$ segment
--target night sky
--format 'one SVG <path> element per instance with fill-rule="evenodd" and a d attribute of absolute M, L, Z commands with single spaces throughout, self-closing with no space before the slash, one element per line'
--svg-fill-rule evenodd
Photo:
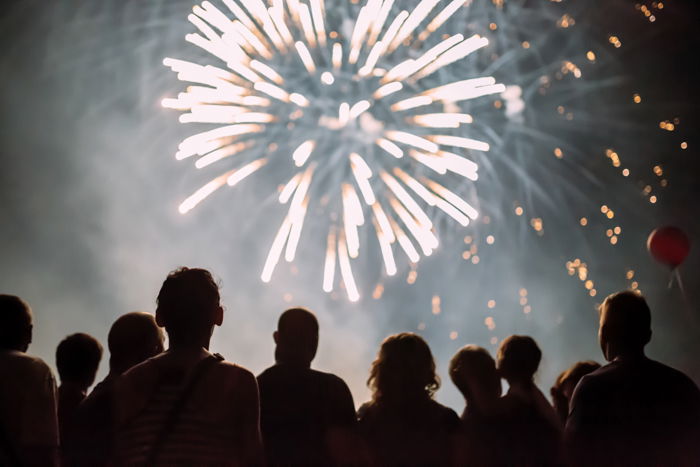
<path fill-rule="evenodd" d="M 375 254 L 354 264 L 364 298 L 350 305 L 341 291 L 331 296 L 321 292 L 320 271 L 323 255 L 313 237 L 301 244 L 298 263 L 281 267 L 268 286 L 258 276 L 283 212 L 270 198 L 278 181 L 263 179 L 218 194 L 187 216 L 179 216 L 176 205 L 207 179 L 173 156 L 179 141 L 191 133 L 159 102 L 184 87 L 160 62 L 164 56 L 186 57 L 192 48 L 182 38 L 192 27 L 185 19 L 191 8 L 190 1 L 131 0 L 71 1 L 12 0 L 4 2 L 0 26 L 0 292 L 21 295 L 35 310 L 34 342 L 29 350 L 54 365 L 54 348 L 67 333 L 89 332 L 106 344 L 106 332 L 116 316 L 135 309 L 154 311 L 156 293 L 167 272 L 180 265 L 208 267 L 221 282 L 227 316 L 223 327 L 215 333 L 212 349 L 258 373 L 272 362 L 272 334 L 278 313 L 294 304 L 316 310 L 321 322 L 321 346 L 316 366 L 347 378 L 358 404 L 367 397 L 364 380 L 379 343 L 387 334 L 407 330 L 422 333 L 430 343 L 445 383 L 437 398 L 458 408 L 460 400 L 444 372 L 451 355 L 462 345 L 475 342 L 494 352 L 499 341 L 513 333 L 534 335 L 545 353 L 538 381 L 547 390 L 558 373 L 579 359 L 603 360 L 596 343 L 597 305 L 609 293 L 636 285 L 646 295 L 653 310 L 654 335 L 648 354 L 685 371 L 700 382 L 700 261 L 698 97 L 699 5 L 694 1 L 637 2 L 619 0 L 505 1 L 503 10 L 484 0 L 475 0 L 474 14 L 465 27 L 487 35 L 489 18 L 497 23 L 488 51 L 478 58 L 501 83 L 519 83 L 529 94 L 521 123 L 493 116 L 494 155 L 482 155 L 478 191 L 482 221 L 465 229 L 440 221 L 441 250 L 419 264 L 414 277 L 405 261 L 395 278 L 382 278 Z M 655 227 L 669 224 L 681 226 L 695 244 L 681 270 L 687 303 L 676 285 L 668 289 L 669 271 L 652 260 L 646 250 L 646 238 Z M 582 261 L 597 293 L 593 297 L 583 281 L 567 273 L 567 262 Z M 583 78 L 555 77 L 566 57 L 580 67 Z M 497 96 L 478 104 L 473 110 L 495 114 Z M 480 264 L 462 256 L 477 244 Z M 499 65 L 513 43 L 519 47 L 512 60 Z M 622 228 L 616 245 L 611 244 L 607 229 Z M 567 13 L 576 23 L 563 29 L 556 24 Z M 540 94 L 540 76 L 550 76 L 552 86 Z M 606 150 L 616 152 L 622 165 L 615 168 Z M 371 298 L 379 283 L 384 289 L 380 299 Z M 601 207 L 614 210 L 614 219 L 607 218 Z M 594 51 L 596 60 L 586 59 L 586 51 Z M 655 15 L 652 23 L 641 6 Z M 523 11 L 520 25 L 514 12 Z"/>

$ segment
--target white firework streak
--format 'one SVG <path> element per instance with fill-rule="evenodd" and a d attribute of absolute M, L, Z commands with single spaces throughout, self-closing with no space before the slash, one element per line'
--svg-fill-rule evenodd
<path fill-rule="evenodd" d="M 206 1 L 194 7 L 188 19 L 199 31 L 186 36 L 186 40 L 217 57 L 226 67 L 198 64 L 168 57 L 162 62 L 190 84 L 186 91 L 162 101 L 162 106 L 183 111 L 179 121 L 222 125 L 182 140 L 176 158 L 196 158 L 195 167 L 201 168 L 223 160 L 240 160 L 236 168 L 230 169 L 208 182 L 180 204 L 179 211 L 184 215 L 225 184 L 232 186 L 267 165 L 282 162 L 293 175 L 279 193 L 279 202 L 290 207 L 273 242 L 262 271 L 261 280 L 269 282 L 284 250 L 285 261 L 293 262 L 315 186 L 332 183 L 332 196 L 340 202 L 340 212 L 330 216 L 322 290 L 332 292 L 337 270 L 350 301 L 357 301 L 360 297 L 350 264 L 360 253 L 359 229 L 369 221 L 378 241 L 387 276 L 397 273 L 393 247 L 398 246 L 412 263 L 433 252 L 439 243 L 432 222 L 422 205 L 436 207 L 465 227 L 478 213 L 466 200 L 426 175 L 426 169 L 432 178 L 451 172 L 472 181 L 477 179 L 477 163 L 444 148 L 460 148 L 469 151 L 489 151 L 488 143 L 461 136 L 460 127 L 473 121 L 471 116 L 460 112 L 457 103 L 506 90 L 491 77 L 462 79 L 432 87 L 423 84 L 423 79 L 485 47 L 489 41 L 481 36 L 443 33 L 440 41 L 427 42 L 460 8 L 469 6 L 469 1 L 420 0 L 412 11 L 401 10 L 392 18 L 395 0 L 369 0 L 360 9 L 354 25 L 329 23 L 326 13 L 346 8 L 345 1 L 291 0 L 222 0 L 227 12 Z M 252 157 L 273 142 L 278 149 L 264 158 Z"/>

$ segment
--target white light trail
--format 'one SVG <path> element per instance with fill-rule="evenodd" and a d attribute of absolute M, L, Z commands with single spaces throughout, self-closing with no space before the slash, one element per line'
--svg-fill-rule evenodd
<path fill-rule="evenodd" d="M 376 100 L 387 96 L 396 92 L 400 91 L 403 87 L 402 83 L 398 82 L 393 82 L 382 86 L 376 90 L 373 96 Z"/>
<path fill-rule="evenodd" d="M 321 0 L 310 0 L 311 12 L 319 44 L 322 48 L 326 46 L 326 37 L 325 26 L 323 16 L 323 10 L 321 4 Z"/>
<path fill-rule="evenodd" d="M 316 36 L 314 31 L 310 12 L 308 7 L 306 4 L 300 3 L 299 6 L 299 15 L 303 30 L 305 38 L 307 42 L 311 47 L 315 48 L 317 45 Z"/>
<path fill-rule="evenodd" d="M 370 108 L 370 104 L 368 100 L 363 100 L 356 103 L 350 108 L 349 113 L 349 118 L 354 119 L 358 117 L 363 113 Z"/>
<path fill-rule="evenodd" d="M 181 214 L 185 214 L 223 185 L 225 185 L 228 178 L 234 171 L 230 171 L 217 177 L 203 186 L 179 205 L 178 209 Z"/>
<path fill-rule="evenodd" d="M 383 171 L 379 175 L 396 197 L 411 213 L 418 221 L 421 224 L 428 228 L 432 228 L 432 223 L 424 211 L 415 201 L 407 191 L 400 185 L 396 179 L 387 173 Z"/>
<path fill-rule="evenodd" d="M 333 68 L 336 70 L 340 69 L 342 65 L 343 53 L 343 46 L 339 43 L 334 43 L 332 50 L 332 60 Z"/>
<path fill-rule="evenodd" d="M 397 145 L 391 141 L 384 138 L 379 138 L 376 142 L 377 145 L 396 158 L 402 158 L 404 154 L 402 149 Z"/>
<path fill-rule="evenodd" d="M 304 165 L 310 156 L 315 146 L 315 140 L 308 140 L 303 143 L 297 147 L 297 148 L 294 152 L 292 157 L 297 167 L 300 167 Z"/>
<path fill-rule="evenodd" d="M 416 115 L 412 117 L 409 117 L 409 121 L 420 126 L 435 128 L 458 128 L 462 124 L 472 123 L 473 119 L 470 115 L 461 113 L 434 113 L 430 114 Z"/>
<path fill-rule="evenodd" d="M 325 292 L 330 293 L 333 289 L 335 271 L 336 257 L 336 235 L 335 228 L 331 226 L 327 239 L 326 257 L 324 266 L 323 289 Z"/>
<path fill-rule="evenodd" d="M 390 217 L 390 223 L 399 244 L 406 254 L 409 259 L 411 263 L 416 263 L 420 260 L 420 256 L 410 240 L 404 232 L 396 222 Z"/>
<path fill-rule="evenodd" d="M 367 41 L 368 46 L 373 46 L 376 42 L 379 35 L 388 17 L 390 11 L 394 3 L 394 0 L 384 0 L 380 10 L 376 16 L 375 20 L 372 23 L 370 30 L 370 35 Z"/>
<path fill-rule="evenodd" d="M 316 67 L 312 57 L 308 49 L 304 43 L 300 41 L 295 42 L 295 47 L 304 65 L 309 73 L 315 73 Z"/>
<path fill-rule="evenodd" d="M 286 204 L 289 200 L 296 189 L 302 177 L 302 173 L 300 172 L 295 175 L 283 188 L 280 194 L 278 199 L 281 204 Z"/>
<path fill-rule="evenodd" d="M 281 88 L 270 83 L 264 82 L 256 82 L 253 89 L 263 92 L 271 97 L 275 98 L 282 101 L 289 101 L 289 95 L 286 91 Z"/>
<path fill-rule="evenodd" d="M 267 159 L 261 158 L 250 163 L 237 170 L 234 170 L 232 174 L 228 177 L 226 181 L 229 186 L 234 186 L 241 181 L 256 171 L 267 163 Z"/>
<path fill-rule="evenodd" d="M 345 238 L 342 232 L 341 232 L 338 244 L 338 256 L 341 273 L 348 297 L 351 302 L 355 302 L 359 300 L 360 296 L 354 279 L 351 267 Z"/>
<path fill-rule="evenodd" d="M 250 64 L 250 68 L 251 68 L 277 84 L 283 84 L 284 80 L 274 69 L 257 60 L 251 60 Z"/>
<path fill-rule="evenodd" d="M 391 140 L 413 146 L 419 149 L 422 149 L 431 153 L 437 152 L 439 148 L 437 144 L 429 140 L 407 132 L 399 131 L 388 131 L 384 134 Z"/>
<path fill-rule="evenodd" d="M 429 96 L 416 96 L 411 98 L 405 99 L 396 103 L 391 106 L 391 111 L 401 111 L 423 106 L 431 104 L 434 100 Z"/>
<path fill-rule="evenodd" d="M 377 235 L 382 255 L 386 273 L 389 276 L 396 275 L 397 269 L 391 243 L 388 239 L 383 230 L 375 219 L 373 222 Z"/>
<path fill-rule="evenodd" d="M 234 155 L 247 149 L 252 145 L 249 143 L 238 143 L 236 144 L 230 145 L 211 152 L 203 156 L 196 161 L 195 166 L 196 168 L 201 169 L 227 157 Z"/>
<path fill-rule="evenodd" d="M 286 216 L 277 234 L 274 239 L 266 260 L 261 276 L 261 280 L 264 282 L 269 282 L 276 266 L 279 261 L 280 256 L 289 235 L 291 227 L 291 223 Z"/>
<path fill-rule="evenodd" d="M 489 147 L 488 143 L 468 138 L 448 135 L 429 135 L 426 139 L 438 144 L 448 146 L 452 146 L 481 151 L 488 151 Z"/>
<path fill-rule="evenodd" d="M 472 219 L 478 218 L 478 211 L 474 208 L 462 198 L 438 183 L 423 177 L 422 181 L 436 193 L 459 209 Z"/>
<path fill-rule="evenodd" d="M 421 22 L 440 1 L 441 0 L 422 0 L 414 9 L 401 27 L 393 40 L 389 46 L 389 50 L 392 51 L 396 49 L 415 29 Z"/>
<path fill-rule="evenodd" d="M 419 34 L 418 39 L 420 41 L 425 41 L 430 34 L 435 31 L 460 8 L 464 5 L 471 3 L 471 0 L 453 0 L 437 15 L 433 19 L 426 27 L 426 29 Z"/>

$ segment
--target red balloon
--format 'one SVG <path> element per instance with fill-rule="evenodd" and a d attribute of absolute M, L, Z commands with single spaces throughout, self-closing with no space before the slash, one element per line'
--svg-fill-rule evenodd
<path fill-rule="evenodd" d="M 647 247 L 652 256 L 658 261 L 673 268 L 677 267 L 685 260 L 689 253 L 691 245 L 690 240 L 682 229 L 672 226 L 666 226 L 655 229 L 649 236 L 647 242 Z"/>

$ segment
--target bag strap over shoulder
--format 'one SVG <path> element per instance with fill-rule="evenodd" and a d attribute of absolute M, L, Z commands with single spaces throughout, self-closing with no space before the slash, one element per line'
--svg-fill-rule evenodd
<path fill-rule="evenodd" d="M 213 367 L 217 363 L 224 360 L 224 357 L 216 353 L 198 362 L 192 373 L 191 377 L 170 410 L 152 446 L 145 465 L 149 466 L 153 466 L 157 460 L 168 437 L 176 426 L 186 405 L 194 391 L 198 383 L 209 368 Z"/>

